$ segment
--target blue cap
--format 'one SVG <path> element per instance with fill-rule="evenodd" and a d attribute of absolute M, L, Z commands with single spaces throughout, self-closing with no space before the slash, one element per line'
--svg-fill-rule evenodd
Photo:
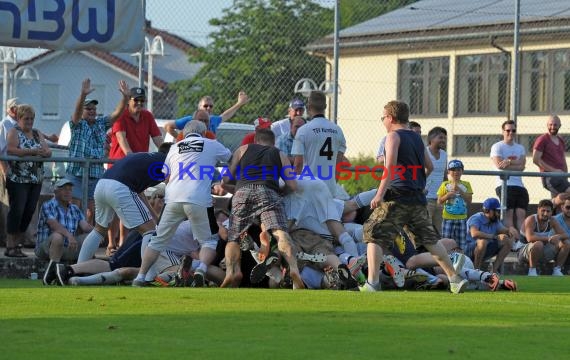
<path fill-rule="evenodd" d="M 296 98 L 291 101 L 289 105 L 289 108 L 294 109 L 304 108 L 305 106 L 304 101 Z"/>
<path fill-rule="evenodd" d="M 448 170 L 460 168 L 462 169 L 464 168 L 463 164 L 460 160 L 454 159 L 455 160 L 451 160 L 448 164 Z"/>
<path fill-rule="evenodd" d="M 494 198 L 489 198 L 484 201 L 482 206 L 484 210 L 496 210 L 500 209 L 500 203 L 498 199 Z"/>

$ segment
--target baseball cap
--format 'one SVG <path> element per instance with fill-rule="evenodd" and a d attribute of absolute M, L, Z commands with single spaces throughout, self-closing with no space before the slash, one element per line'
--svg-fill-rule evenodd
<path fill-rule="evenodd" d="M 6 104 L 8 109 L 15 107 L 18 105 L 18 98 L 11 98 L 9 99 L 8 99 Z"/>
<path fill-rule="evenodd" d="M 87 98 L 86 100 L 85 98 L 83 105 L 84 107 L 89 105 L 91 104 L 98 105 L 98 100 Z"/>
<path fill-rule="evenodd" d="M 464 167 L 463 163 L 459 160 L 455 159 L 453 160 L 451 160 L 448 164 L 448 170 L 460 168 L 463 169 Z"/>
<path fill-rule="evenodd" d="M 65 178 L 60 178 L 62 179 L 57 180 L 54 185 L 56 188 L 60 188 L 68 184 L 74 185 L 72 184 L 74 183 L 70 180 Z"/>
<path fill-rule="evenodd" d="M 135 87 L 130 89 L 130 97 L 134 99 L 142 97 L 146 97 L 146 93 L 144 89 L 139 87 Z"/>
<path fill-rule="evenodd" d="M 483 207 L 484 210 L 496 210 L 500 209 L 500 201 L 495 198 L 487 198 L 483 203 L 482 207 Z"/>
<path fill-rule="evenodd" d="M 289 105 L 289 108 L 296 109 L 303 108 L 305 107 L 305 103 L 300 99 L 295 98 L 295 99 L 292 100 Z"/>
<path fill-rule="evenodd" d="M 265 118 L 260 117 L 254 121 L 255 128 L 258 129 L 263 129 L 270 128 L 271 124 L 271 122 L 270 120 Z"/>

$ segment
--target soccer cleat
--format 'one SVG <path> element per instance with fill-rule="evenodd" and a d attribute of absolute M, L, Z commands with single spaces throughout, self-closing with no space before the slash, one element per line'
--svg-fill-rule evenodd
<path fill-rule="evenodd" d="M 501 280 L 501 289 L 508 290 L 515 292 L 519 289 L 518 288 L 516 281 L 509 279 L 504 279 L 506 280 Z"/>
<path fill-rule="evenodd" d="M 321 263 L 326 261 L 326 255 L 321 253 L 319 253 L 311 254 L 300 251 L 296 254 L 296 259 L 300 260 L 317 263 Z"/>
<path fill-rule="evenodd" d="M 450 259 L 452 262 L 453 267 L 456 274 L 459 274 L 463 268 L 464 265 L 466 260 L 466 255 L 465 255 L 461 253 L 455 252 L 450 255 Z"/>
<path fill-rule="evenodd" d="M 357 277 L 359 273 L 362 268 L 366 263 L 367 259 L 366 255 L 362 255 L 358 257 L 352 257 L 348 263 L 348 267 L 353 277 Z"/>
<path fill-rule="evenodd" d="M 56 264 L 56 278 L 58 285 L 65 286 L 68 284 L 69 274 L 68 270 L 66 265 L 62 264 Z"/>
<path fill-rule="evenodd" d="M 377 292 L 382 290 L 379 288 L 380 287 L 376 288 L 367 281 L 366 281 L 364 285 L 359 287 L 359 291 L 362 292 Z"/>
<path fill-rule="evenodd" d="M 191 285 L 193 281 L 191 271 L 192 261 L 192 257 L 188 255 L 184 255 L 181 260 L 177 274 L 177 286 L 183 287 L 187 287 Z"/>
<path fill-rule="evenodd" d="M 274 253 L 270 253 L 268 257 L 262 262 L 253 267 L 250 274 L 250 282 L 254 284 L 261 282 L 266 275 L 269 268 L 279 260 L 278 256 Z"/>
<path fill-rule="evenodd" d="M 192 284 L 192 287 L 204 287 L 205 281 L 205 275 L 203 271 L 199 269 L 197 269 L 194 273 L 194 280 Z"/>
<path fill-rule="evenodd" d="M 348 267 L 344 264 L 340 264 L 337 269 L 339 277 L 340 290 L 358 290 L 358 283 L 354 277 L 352 275 Z"/>
<path fill-rule="evenodd" d="M 468 284 L 468 280 L 463 279 L 459 282 L 451 282 L 450 280 L 450 290 L 453 294 L 457 294 L 462 293 L 464 292 Z"/>
<path fill-rule="evenodd" d="M 490 287 L 488 288 L 492 291 L 496 291 L 498 288 L 500 283 L 499 276 L 495 273 L 494 273 L 490 275 L 483 281 Z"/>
<path fill-rule="evenodd" d="M 46 269 L 42 280 L 44 285 L 51 285 L 57 278 L 56 268 L 57 264 L 55 261 L 51 260 L 50 261 L 47 268 Z"/>
<path fill-rule="evenodd" d="M 419 273 L 414 270 L 404 270 L 405 274 L 405 280 L 408 281 L 413 281 L 417 283 L 422 283 L 427 281 L 429 277 L 425 274 Z"/>
<path fill-rule="evenodd" d="M 392 255 L 384 255 L 384 262 L 385 268 L 394 281 L 397 287 L 399 288 L 403 287 L 405 283 L 405 279 L 404 272 L 402 268 L 400 268 L 399 264 L 396 258 Z"/>

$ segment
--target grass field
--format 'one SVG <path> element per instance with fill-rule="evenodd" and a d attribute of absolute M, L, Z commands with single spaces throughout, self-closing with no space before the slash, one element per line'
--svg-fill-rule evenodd
<path fill-rule="evenodd" d="M 91 359 L 95 358 L 118 359 L 327 359 L 557 359 L 568 357 L 570 325 L 570 278 L 541 277 L 537 278 L 518 277 L 520 292 L 469 292 L 459 295 L 442 292 L 403 292 L 389 291 L 378 293 L 236 289 L 142 288 L 120 287 L 43 287 L 40 281 L 22 280 L 0 280 L 0 357 L 4 359 Z"/>

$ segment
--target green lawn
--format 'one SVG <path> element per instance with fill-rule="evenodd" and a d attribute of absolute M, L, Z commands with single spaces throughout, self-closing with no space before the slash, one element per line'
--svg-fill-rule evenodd
<path fill-rule="evenodd" d="M 379 293 L 235 289 L 143 288 L 119 287 L 43 287 L 39 281 L 21 280 L 0 280 L 0 319 L 1 357 L 5 359 L 79 359 L 106 358 L 111 360 L 128 358 L 147 359 L 331 359 L 494 359 L 547 359 L 566 358 L 568 351 L 567 335 L 570 331 L 570 277 L 559 278 L 545 277 L 534 278 L 518 277 L 520 292 L 469 292 L 459 295 L 442 292 L 402 292 L 390 291 Z"/>

